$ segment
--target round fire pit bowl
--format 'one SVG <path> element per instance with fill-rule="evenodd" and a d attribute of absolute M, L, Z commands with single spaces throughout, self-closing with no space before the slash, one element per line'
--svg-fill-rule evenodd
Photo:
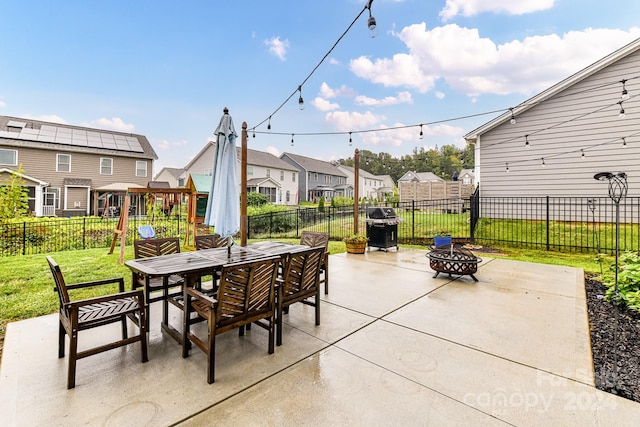
<path fill-rule="evenodd" d="M 474 275 L 477 271 L 477 266 L 482 260 L 467 249 L 456 243 L 452 243 L 439 246 L 432 246 L 430 250 L 426 255 L 430 261 L 430 267 L 437 273 L 432 277 L 436 278 L 441 273 L 446 273 L 450 276 L 454 274 L 459 275 L 469 275 L 475 281 L 479 281 Z"/>

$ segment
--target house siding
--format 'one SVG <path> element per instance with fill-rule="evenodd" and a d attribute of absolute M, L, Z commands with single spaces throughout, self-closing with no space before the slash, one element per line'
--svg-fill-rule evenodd
<path fill-rule="evenodd" d="M 514 125 L 507 121 L 478 136 L 476 143 L 476 152 L 482 154 L 476 156 L 476 170 L 480 172 L 478 179 L 482 196 L 599 196 L 607 194 L 607 184 L 592 179 L 595 173 L 603 171 L 625 171 L 629 178 L 629 195 L 640 194 L 640 131 L 640 79 L 635 78 L 640 70 L 640 51 L 637 50 L 577 82 L 558 93 L 516 116 L 517 121 Z M 623 103 L 626 114 L 624 119 L 618 118 L 622 79 L 628 79 L 626 86 L 631 98 Z M 529 149 L 525 145 L 525 135 L 529 135 Z M 626 137 L 627 146 L 623 146 L 622 137 Z"/>

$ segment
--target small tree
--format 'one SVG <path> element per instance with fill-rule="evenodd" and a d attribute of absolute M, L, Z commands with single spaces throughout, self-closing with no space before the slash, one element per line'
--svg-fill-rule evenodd
<path fill-rule="evenodd" d="M 318 207 L 318 212 L 323 213 L 325 210 L 325 201 L 324 196 L 321 196 L 319 200 Z"/>
<path fill-rule="evenodd" d="M 23 171 L 22 164 L 20 164 L 17 171 L 10 173 L 8 181 L 0 181 L 0 219 L 6 219 L 17 218 L 26 216 L 29 210 L 28 201 L 28 189 L 24 184 Z"/>

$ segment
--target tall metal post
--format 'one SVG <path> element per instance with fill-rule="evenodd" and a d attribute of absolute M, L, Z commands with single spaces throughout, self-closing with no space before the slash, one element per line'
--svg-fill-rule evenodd
<path fill-rule="evenodd" d="M 359 151 L 356 147 L 354 154 L 354 234 L 359 234 Z"/>
<path fill-rule="evenodd" d="M 247 125 L 246 121 L 242 123 L 241 142 L 241 188 L 240 195 L 241 193 L 240 221 L 241 246 L 246 246 L 247 244 L 248 227 L 247 206 L 248 199 L 247 198 Z"/>

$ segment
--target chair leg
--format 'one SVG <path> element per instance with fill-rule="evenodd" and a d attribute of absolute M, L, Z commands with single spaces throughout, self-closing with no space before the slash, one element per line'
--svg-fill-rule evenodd
<path fill-rule="evenodd" d="M 66 332 L 63 325 L 61 321 L 59 323 L 59 352 L 58 357 L 62 359 L 65 355 L 65 338 Z"/>
<path fill-rule="evenodd" d="M 75 387 L 75 380 L 77 356 L 77 340 L 78 330 L 72 327 L 70 335 L 70 346 L 68 368 L 68 381 L 67 388 L 71 389 Z"/>
<path fill-rule="evenodd" d="M 282 302 L 278 301 L 276 317 L 275 321 L 276 325 L 276 345 L 281 347 L 282 343 L 282 321 L 283 311 Z"/>
<path fill-rule="evenodd" d="M 320 290 L 318 287 L 315 296 L 315 322 L 316 326 L 320 325 Z"/>
<path fill-rule="evenodd" d="M 123 339 L 127 339 L 128 337 L 127 322 L 126 324 L 127 319 L 127 316 L 125 315 L 121 316 L 122 335 Z"/>
<path fill-rule="evenodd" d="M 328 266 L 328 262 L 326 262 L 323 269 L 324 288 L 324 292 L 326 296 L 327 295 L 329 290 L 329 277 Z"/>
<path fill-rule="evenodd" d="M 210 384 L 214 383 L 215 379 L 214 377 L 215 371 L 215 340 L 216 336 L 215 331 L 215 313 L 211 310 L 210 310 L 207 323 L 208 323 L 208 347 L 207 351 L 208 361 L 207 373 L 208 379 L 208 383 Z"/>
<path fill-rule="evenodd" d="M 184 292 L 183 305 L 183 315 L 184 313 L 183 322 L 182 349 L 182 357 L 185 358 L 189 356 L 190 341 L 189 338 L 190 331 L 191 303 L 191 297 L 186 291 L 187 288 L 185 283 Z"/>
<path fill-rule="evenodd" d="M 141 346 L 141 357 L 142 363 L 146 363 L 148 360 L 147 337 L 146 320 L 146 314 L 143 305 L 140 309 L 140 326 L 139 330 Z"/>

